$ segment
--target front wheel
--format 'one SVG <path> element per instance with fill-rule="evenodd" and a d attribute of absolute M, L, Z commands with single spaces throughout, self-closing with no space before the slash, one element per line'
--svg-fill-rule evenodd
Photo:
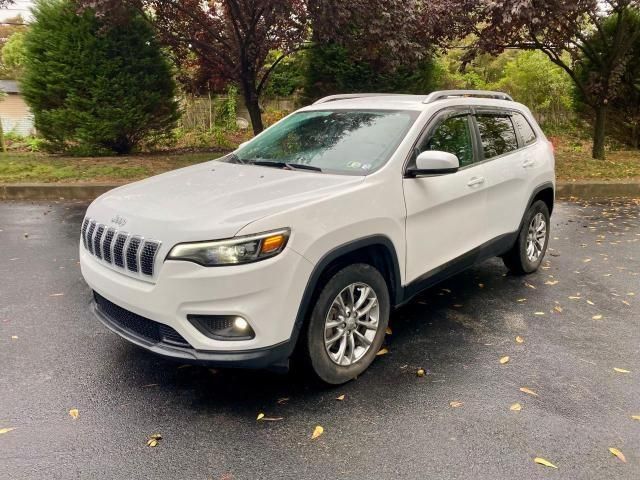
<path fill-rule="evenodd" d="M 337 385 L 349 381 L 362 373 L 373 361 L 382 344 L 388 323 L 390 308 L 389 294 L 386 282 L 378 270 L 367 264 L 355 264 L 346 267 L 335 274 L 324 286 L 312 311 L 306 334 L 306 351 L 310 365 L 317 377 L 325 383 Z"/>
<path fill-rule="evenodd" d="M 540 200 L 533 203 L 525 214 L 520 232 L 519 232 L 517 240 L 512 249 L 503 256 L 503 260 L 506 266 L 512 273 L 520 275 L 531 273 L 538 269 L 546 252 L 548 244 L 550 229 L 550 216 L 547 204 Z"/>

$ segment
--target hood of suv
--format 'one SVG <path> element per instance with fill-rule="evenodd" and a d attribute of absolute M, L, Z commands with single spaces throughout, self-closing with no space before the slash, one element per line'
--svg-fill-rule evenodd
<path fill-rule="evenodd" d="M 162 241 L 166 245 L 180 242 L 231 238 L 243 227 L 252 222 L 269 215 L 331 194 L 347 185 L 360 183 L 364 177 L 328 174 L 212 161 L 170 172 L 112 190 L 101 196 L 90 206 L 87 215 L 98 222 L 122 231 Z M 289 225 L 278 225 L 273 228 L 287 227 Z"/>

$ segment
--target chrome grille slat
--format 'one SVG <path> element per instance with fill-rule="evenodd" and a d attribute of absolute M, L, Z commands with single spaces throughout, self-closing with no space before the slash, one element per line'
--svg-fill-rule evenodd
<path fill-rule="evenodd" d="M 98 224 L 95 231 L 93 245 L 94 243 L 94 254 L 97 258 L 102 259 L 102 238 L 104 233 L 105 227 L 103 224 Z"/>
<path fill-rule="evenodd" d="M 82 244 L 88 252 L 98 259 L 110 265 L 124 270 L 127 274 L 140 277 L 153 277 L 155 261 L 162 242 L 154 240 L 148 240 L 141 236 L 119 231 L 115 228 L 99 223 L 88 217 L 83 220 L 81 230 Z"/>
<path fill-rule="evenodd" d="M 92 254 L 94 253 L 93 246 L 93 236 L 96 225 L 96 222 L 92 220 L 90 223 L 87 233 L 87 247 L 88 251 Z"/>

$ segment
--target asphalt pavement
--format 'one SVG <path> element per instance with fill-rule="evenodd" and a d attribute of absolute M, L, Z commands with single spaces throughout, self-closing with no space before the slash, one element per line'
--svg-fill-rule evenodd
<path fill-rule="evenodd" d="M 640 415 L 640 201 L 612 200 L 605 202 L 560 202 L 552 219 L 552 239 L 543 270 L 524 278 L 507 275 L 500 259 L 491 260 L 428 291 L 392 315 L 386 355 L 379 356 L 369 370 L 357 380 L 338 388 L 320 388 L 303 375 L 281 375 L 260 371 L 215 370 L 172 363 L 129 344 L 104 328 L 88 310 L 91 293 L 81 277 L 78 262 L 78 233 L 86 205 L 74 203 L 0 203 L 0 478 L 5 479 L 398 479 L 640 479 L 640 420 L 631 417 Z M 155 448 L 146 445 L 150 436 L 157 433 L 163 437 Z M 557 469 L 534 463 L 536 456 L 550 461 Z M 616 447 L 625 457 L 625 463 L 608 450 Z M 310 438 L 317 425 L 325 431 L 316 439 Z M 260 412 L 269 420 L 255 420 Z"/>

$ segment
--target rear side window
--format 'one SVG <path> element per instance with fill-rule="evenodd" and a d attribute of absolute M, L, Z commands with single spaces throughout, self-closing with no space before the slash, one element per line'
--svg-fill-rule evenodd
<path fill-rule="evenodd" d="M 512 116 L 513 122 L 518 130 L 523 141 L 524 145 L 529 145 L 535 142 L 536 136 L 534 131 L 530 124 L 527 120 L 522 114 L 517 113 Z"/>
<path fill-rule="evenodd" d="M 517 136 L 511 119 L 508 115 L 492 114 L 477 114 L 476 118 L 480 133 L 485 159 L 492 158 L 516 150 L 518 147 Z"/>

